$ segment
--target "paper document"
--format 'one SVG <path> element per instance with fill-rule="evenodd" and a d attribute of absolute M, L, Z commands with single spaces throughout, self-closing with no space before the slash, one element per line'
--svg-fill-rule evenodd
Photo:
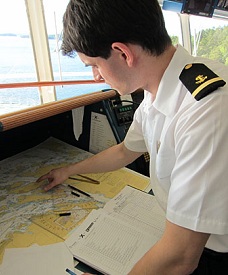
<path fill-rule="evenodd" d="M 60 275 L 65 274 L 66 267 L 74 271 L 74 264 L 72 255 L 66 246 L 62 241 L 61 243 L 51 244 L 53 245 L 41 246 L 35 245 L 28 248 L 19 248 L 7 249 L 5 253 L 3 263 L 0 268 L 0 274 L 3 275 L 23 275 L 27 274 L 40 275 Z"/>
<path fill-rule="evenodd" d="M 144 192 L 138 190 L 131 187 L 127 186 L 114 198 L 110 200 L 103 209 L 93 210 L 81 226 L 76 229 L 65 242 L 72 253 L 77 259 L 85 263 L 99 271 L 105 274 L 117 275 L 126 274 L 131 270 L 134 265 L 160 238 L 164 230 L 165 224 L 165 213 L 159 207 L 154 197 Z"/>
<path fill-rule="evenodd" d="M 95 154 L 104 150 L 116 144 L 117 144 L 116 139 L 110 125 L 106 115 L 100 114 L 101 113 L 92 112 L 91 115 L 90 137 L 89 146 L 89 151 Z"/>

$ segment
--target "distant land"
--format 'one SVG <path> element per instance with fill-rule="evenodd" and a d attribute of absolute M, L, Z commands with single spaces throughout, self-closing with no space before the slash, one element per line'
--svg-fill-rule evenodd
<path fill-rule="evenodd" d="M 7 33 L 2 33 L 4 34 L 0 34 L 0 36 L 4 36 L 5 38 L 5 36 L 10 37 L 8 36 L 15 37 L 26 38 L 30 38 L 30 35 L 28 34 L 21 34 Z M 49 35 L 48 34 L 48 39 L 54 39 L 57 37 L 53 34 Z M 60 34 L 58 34 L 58 39 L 60 36 Z"/>

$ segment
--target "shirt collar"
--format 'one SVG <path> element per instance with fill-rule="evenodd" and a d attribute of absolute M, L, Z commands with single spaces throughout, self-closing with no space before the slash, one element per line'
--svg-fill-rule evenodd
<path fill-rule="evenodd" d="M 186 64 L 193 63 L 194 56 L 193 58 L 181 45 L 178 45 L 173 57 L 167 68 L 164 73 L 159 85 L 155 100 L 154 99 L 153 105 L 157 110 L 167 116 L 172 116 L 175 114 L 176 110 L 180 104 L 180 99 L 185 97 L 186 93 L 181 93 L 183 85 L 179 79 L 179 76 Z"/>

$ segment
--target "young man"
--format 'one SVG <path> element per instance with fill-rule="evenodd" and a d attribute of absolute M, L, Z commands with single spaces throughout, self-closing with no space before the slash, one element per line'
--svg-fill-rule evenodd
<path fill-rule="evenodd" d="M 136 111 L 134 120 L 123 142 L 81 162 L 53 170 L 39 178 L 38 181 L 46 179 L 50 182 L 46 187 L 46 191 L 63 182 L 71 175 L 79 173 L 90 173 L 110 171 L 126 166 L 147 151 L 150 155 L 150 163 L 151 185 L 157 199 L 166 212 L 167 221 L 163 237 L 138 261 L 129 274 L 171 275 L 188 274 L 228 274 L 228 186 L 227 182 L 228 176 L 228 101 L 228 85 L 224 85 L 228 80 L 228 68 L 216 62 L 193 57 L 181 46 L 173 46 L 166 30 L 160 6 L 156 0 L 70 0 L 64 18 L 63 53 L 70 55 L 77 53 L 86 66 L 91 66 L 96 81 L 103 79 L 122 95 L 128 94 L 139 88 L 145 89 L 144 100 Z"/>

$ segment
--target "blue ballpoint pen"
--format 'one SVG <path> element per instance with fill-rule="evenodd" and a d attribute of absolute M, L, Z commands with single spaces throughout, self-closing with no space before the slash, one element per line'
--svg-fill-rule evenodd
<path fill-rule="evenodd" d="M 69 269 L 67 267 L 66 272 L 69 273 L 71 275 L 76 275 L 76 273 L 75 273 Z"/>

